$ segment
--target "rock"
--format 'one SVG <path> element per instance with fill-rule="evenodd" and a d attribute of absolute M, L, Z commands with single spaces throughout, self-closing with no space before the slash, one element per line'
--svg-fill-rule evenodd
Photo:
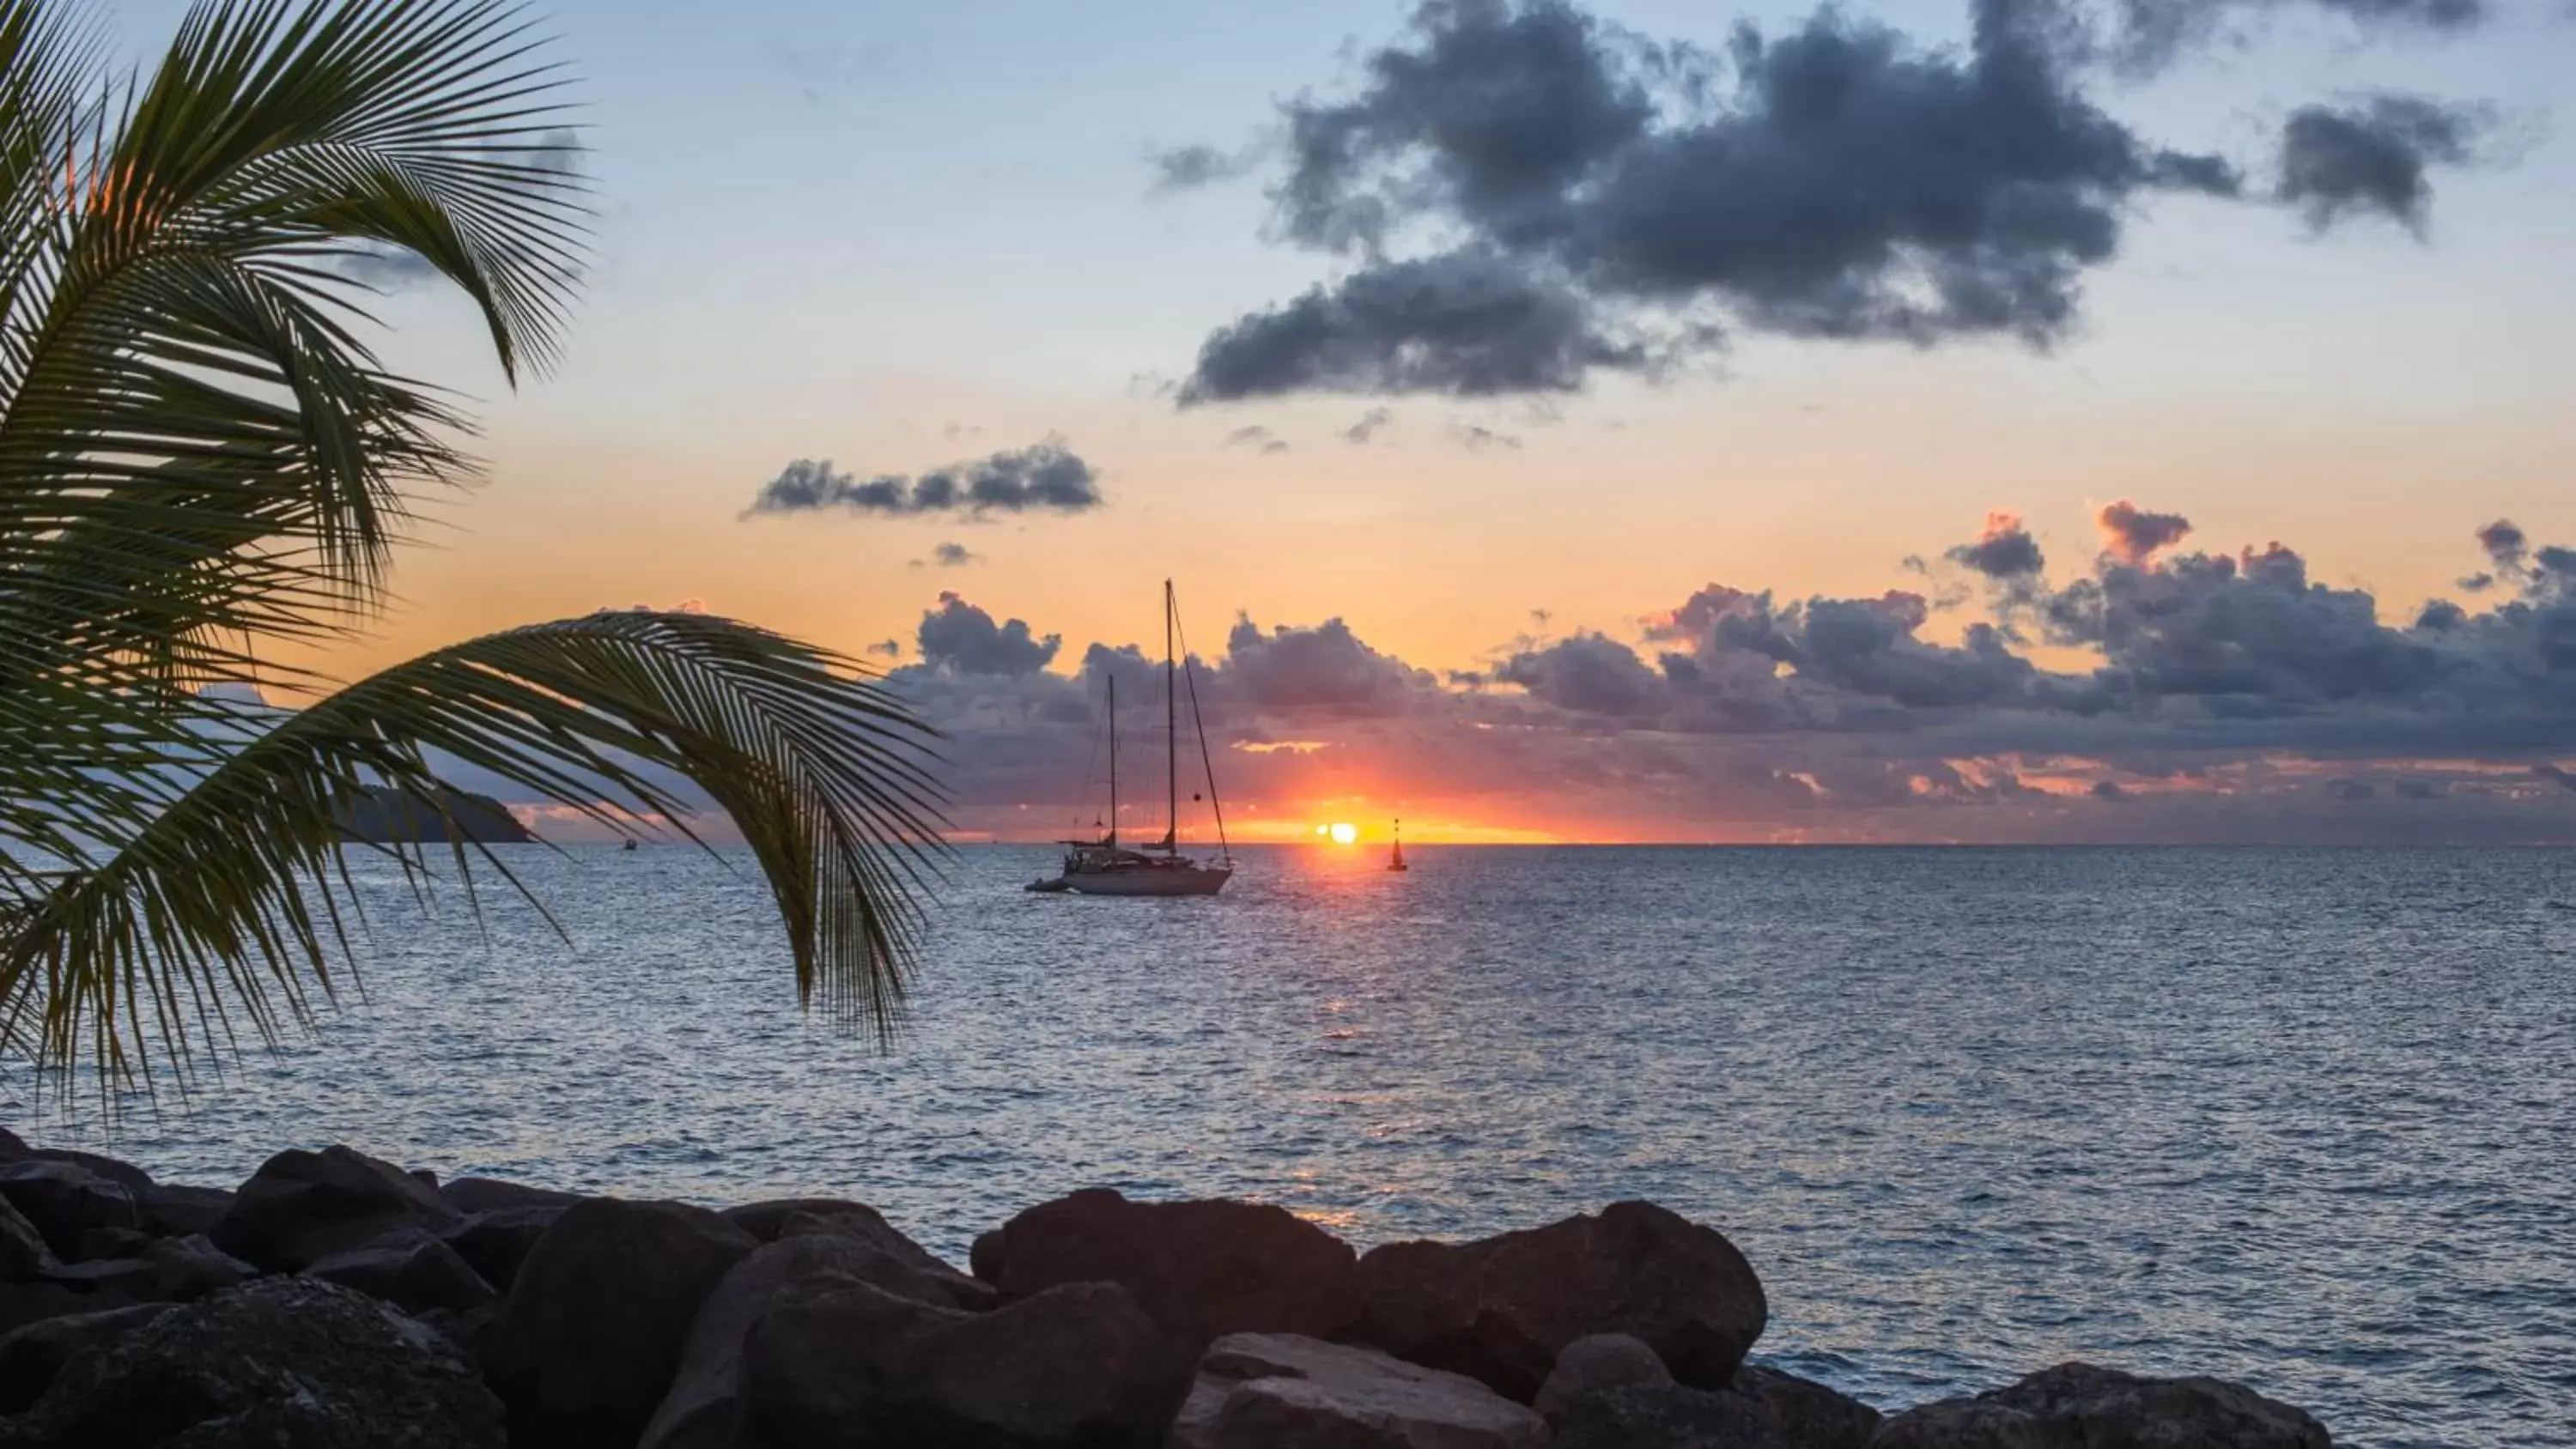
<path fill-rule="evenodd" d="M 78 1258 L 81 1235 L 94 1227 L 138 1228 L 139 1220 L 132 1195 L 124 1188 L 75 1163 L 33 1157 L 0 1165 L 0 1199 L 4 1199 L 39 1233 L 54 1256 L 67 1261 Z"/>
<path fill-rule="evenodd" d="M 1264 1449 L 1291 1444 L 1303 1449 L 1539 1449 L 1548 1443 L 1548 1427 L 1534 1411 L 1505 1399 L 1472 1378 L 1401 1362 L 1376 1350 L 1331 1344 L 1298 1335 L 1237 1334 L 1219 1338 L 1199 1361 L 1198 1375 L 1169 1438 L 1170 1449 Z"/>
<path fill-rule="evenodd" d="M 428 1309 L 412 1315 L 419 1322 L 435 1330 L 466 1355 L 469 1360 L 480 1365 L 486 1357 L 503 1309 L 502 1301 L 495 1300 L 469 1309 Z"/>
<path fill-rule="evenodd" d="M 352 1291 L 308 1278 L 276 1276 L 168 1311 L 65 1366 L 33 1408 L 0 1432 L 0 1443 L 74 1445 L 89 1449 L 264 1449 L 271 1445 L 300 1449 L 503 1449 L 501 1407 L 451 1345 L 422 1326 Z"/>
<path fill-rule="evenodd" d="M 151 1297 L 167 1301 L 188 1301 L 244 1283 L 258 1276 L 258 1269 L 224 1253 L 202 1234 L 185 1237 L 155 1240 L 144 1247 L 140 1255 L 155 1268 L 156 1277 Z"/>
<path fill-rule="evenodd" d="M 721 1209 L 721 1215 L 764 1243 L 776 1241 L 787 1220 L 800 1216 L 825 1217 L 857 1215 L 883 1223 L 884 1219 L 872 1207 L 850 1200 L 830 1198 L 793 1198 L 750 1202 Z"/>
<path fill-rule="evenodd" d="M 95 1176 L 125 1188 L 130 1195 L 138 1198 L 155 1185 L 149 1174 L 142 1169 L 120 1160 L 72 1149 L 32 1149 L 27 1153 L 28 1159 L 67 1163 L 82 1168 Z"/>
<path fill-rule="evenodd" d="M 1751 1398 L 1728 1391 L 1703 1391 L 1668 1382 L 1661 1385 L 1633 1385 L 1588 1393 L 1571 1401 L 1555 1424 L 1555 1449 L 1786 1449 L 1771 1418 Z"/>
<path fill-rule="evenodd" d="M 0 1415 L 16 1414 L 34 1404 L 72 1358 L 81 1353 L 111 1343 L 169 1310 L 168 1304 L 149 1303 L 102 1311 L 43 1319 L 0 1336 Z"/>
<path fill-rule="evenodd" d="M 1774 1427 L 1781 1449 L 1867 1449 L 1884 1418 L 1877 1409 L 1820 1383 L 1778 1370 L 1749 1364 L 1738 1370 L 1731 1388 L 1760 1407 Z"/>
<path fill-rule="evenodd" d="M 986 1311 L 1003 1301 L 999 1289 L 961 1273 L 914 1243 L 871 1212 L 863 1216 L 844 1214 L 823 1217 L 801 1214 L 789 1217 L 780 1227 L 779 1242 L 802 1236 L 825 1236 L 847 1241 L 862 1251 L 865 1257 L 850 1261 L 843 1269 L 848 1275 L 902 1298 L 969 1311 Z"/>
<path fill-rule="evenodd" d="M 50 1281 L 84 1293 L 107 1293 L 127 1302 L 156 1301 L 161 1272 L 152 1264 L 139 1258 L 86 1260 L 61 1266 L 48 1275 Z"/>
<path fill-rule="evenodd" d="M 2008 1387 L 1977 1396 L 1927 1404 L 1886 1419 L 1870 1443 L 1873 1449 L 2164 1449 L 2164 1445 L 2200 1449 L 2332 1449 L 2328 1431 L 2309 1415 L 2236 1384 L 2204 1377 L 2159 1380 L 2073 1361 L 2032 1375 Z"/>
<path fill-rule="evenodd" d="M 987 1313 L 969 1313 L 909 1302 L 862 1284 L 783 1296 L 746 1336 L 739 1376 L 744 1446 L 933 1445 L 988 1449 L 1155 1449 L 1191 1382 L 1189 1355 L 1161 1334 L 1124 1288 L 1102 1282 L 1054 1287 Z"/>
<path fill-rule="evenodd" d="M 566 1208 L 556 1205 L 533 1205 L 478 1212 L 442 1233 L 443 1240 L 493 1288 L 506 1294 L 528 1254 Z"/>
<path fill-rule="evenodd" d="M 401 1169 L 340 1145 L 319 1152 L 287 1151 L 270 1158 L 243 1187 L 210 1234 L 217 1246 L 270 1272 L 296 1272 L 329 1255 L 363 1246 L 394 1228 L 412 1226 L 433 1230 L 452 1224 L 460 1215 L 438 1194 Z"/>
<path fill-rule="evenodd" d="M 74 1261 L 139 1257 L 147 1247 L 158 1240 L 155 1236 L 138 1228 L 104 1227 L 89 1229 L 82 1233 L 73 1257 Z"/>
<path fill-rule="evenodd" d="M 351 1288 L 413 1313 L 434 1309 L 468 1310 L 494 1302 L 499 1294 L 447 1243 L 414 1226 L 396 1229 L 364 1246 L 328 1256 L 306 1267 L 304 1274 Z"/>
<path fill-rule="evenodd" d="M 449 1181 L 438 1189 L 441 1196 L 458 1211 L 470 1214 L 525 1207 L 568 1207 L 584 1199 L 580 1194 L 530 1186 L 499 1179 L 479 1177 L 466 1177 Z"/>
<path fill-rule="evenodd" d="M 54 1318 L 131 1306 L 140 1301 L 127 1294 L 86 1284 L 74 1285 L 48 1279 L 14 1284 L 0 1284 L 0 1333 L 10 1332 L 29 1324 Z"/>
<path fill-rule="evenodd" d="M 1125 1287 L 1165 1333 L 1196 1349 L 1232 1332 L 1287 1333 L 1326 1338 L 1342 1333 L 1360 1318 L 1359 1278 L 1352 1248 L 1279 1207 L 1222 1200 L 1135 1204 L 1111 1189 L 1091 1189 L 1029 1209 L 976 1241 L 971 1258 L 976 1275 L 1015 1298 L 1071 1282 L 1115 1282 Z"/>
<path fill-rule="evenodd" d="M 636 1442 L 669 1387 L 693 1319 L 721 1278 L 759 1245 L 750 1235 L 712 1212 L 678 1203 L 588 1199 L 568 1208 L 539 1240 L 522 1265 L 485 1359 L 488 1378 L 509 1408 L 513 1436 L 520 1441 L 573 1449 L 596 1445 L 627 1449 Z"/>
<path fill-rule="evenodd" d="M 142 1230 L 155 1236 L 178 1237 L 209 1234 L 230 1208 L 236 1196 L 233 1190 L 157 1183 L 137 1196 L 136 1202 Z"/>
<path fill-rule="evenodd" d="M 1723 1235 L 1647 1202 L 1614 1202 L 1600 1213 L 1465 1244 L 1413 1242 L 1382 1245 L 1361 1258 L 1358 1271 L 1365 1310 L 1353 1338 L 1418 1363 L 1468 1374 L 1525 1403 L 1536 1395 L 1560 1350 L 1576 1339 L 1597 1333 L 1624 1332 L 1652 1346 L 1684 1386 L 1723 1388 L 1767 1322 L 1767 1300 L 1751 1266 Z"/>
<path fill-rule="evenodd" d="M 827 1233 L 786 1236 L 759 1248 L 733 1266 L 702 1305 L 690 1329 L 672 1384 L 644 1433 L 638 1449 L 730 1449 L 737 1441 L 739 1374 L 744 1343 L 751 1329 L 764 1318 L 782 1293 L 792 1288 L 837 1287 L 864 1280 L 864 1270 L 885 1263 L 884 1255 L 854 1238 Z"/>
<path fill-rule="evenodd" d="M 1559 1419 L 1575 1398 L 1615 1388 L 1670 1385 L 1674 1379 L 1660 1357 L 1643 1341 L 1626 1334 L 1597 1334 L 1574 1340 L 1557 1353 L 1550 1372 L 1535 1399 L 1535 1407 L 1550 1423 Z"/>
<path fill-rule="evenodd" d="M 57 1266 L 59 1261 L 38 1230 L 4 1198 L 0 1198 L 0 1282 L 22 1282 L 42 1275 Z"/>
<path fill-rule="evenodd" d="M 33 1151 L 17 1134 L 4 1128 L 0 1128 L 0 1162 L 23 1160 Z"/>

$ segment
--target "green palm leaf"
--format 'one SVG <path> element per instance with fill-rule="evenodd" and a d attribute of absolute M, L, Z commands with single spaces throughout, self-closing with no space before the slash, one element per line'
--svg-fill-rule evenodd
<path fill-rule="evenodd" d="M 86 1061 L 117 1081 L 298 1021 L 333 990 L 350 898 L 335 810 L 359 786 L 390 786 L 431 805 L 451 798 L 433 760 L 491 772 L 614 828 L 645 814 L 687 824 L 681 776 L 731 816 L 765 873 L 785 924 L 800 998 L 886 1031 L 900 999 L 940 825 L 930 733 L 843 657 L 738 623 L 692 615 L 617 612 L 502 632 L 395 665 L 279 720 L 254 722 L 199 694 L 205 684 L 264 680 L 312 691 L 320 681 L 262 664 L 277 643 L 339 637 L 365 622 L 422 494 L 471 478 L 467 419 L 443 389 L 387 371 L 369 345 L 367 262 L 405 253 L 474 303 L 510 380 L 552 362 L 584 262 L 587 185 L 567 157 L 560 72 L 515 6 L 495 0 L 204 0 L 150 74 L 119 82 L 41 0 L 0 0 L 0 727 L 0 1041 L 59 1072 Z M 418 879 L 432 861 L 405 845 L 394 856 Z"/>

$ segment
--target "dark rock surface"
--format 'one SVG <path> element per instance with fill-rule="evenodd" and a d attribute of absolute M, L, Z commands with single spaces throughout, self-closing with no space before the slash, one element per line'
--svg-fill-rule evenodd
<path fill-rule="evenodd" d="M 35 1229 L 56 1257 L 68 1262 L 79 1258 L 82 1235 L 93 1228 L 139 1228 L 140 1221 L 132 1194 L 125 1188 L 74 1162 L 33 1158 L 0 1164 L 0 1196 Z"/>
<path fill-rule="evenodd" d="M 1938 1401 L 1888 1418 L 1870 1442 L 1876 1449 L 2184 1449 L 2331 1449 L 2327 1430 L 2304 1412 L 2264 1397 L 2243 1386 L 2211 1378 L 2150 1378 L 2072 1361 L 2032 1375 L 2012 1385 L 1971 1398 Z"/>
<path fill-rule="evenodd" d="M 727 1272 L 759 1246 L 750 1235 L 709 1210 L 676 1203 L 588 1199 L 566 1210 L 538 1241 L 521 1268 L 484 1359 L 487 1376 L 508 1407 L 513 1435 L 523 1442 L 573 1449 L 630 1449 L 669 1388 L 695 1315 Z"/>
<path fill-rule="evenodd" d="M 806 1236 L 832 1237 L 852 1244 L 858 1255 L 847 1260 L 843 1272 L 901 1298 L 970 1311 L 983 1311 L 998 1306 L 1003 1296 L 994 1286 L 959 1272 L 900 1233 L 871 1211 L 862 1216 L 840 1212 L 830 1216 L 801 1214 L 789 1217 L 780 1227 L 778 1242 Z"/>
<path fill-rule="evenodd" d="M 703 1304 L 691 1326 L 673 1382 L 642 1437 L 640 1449 L 727 1449 L 736 1442 L 741 1359 L 747 1336 L 789 1289 L 819 1291 L 868 1281 L 863 1274 L 884 1264 L 884 1255 L 852 1237 L 825 1234 L 790 1235 L 763 1245 L 732 1267 Z"/>
<path fill-rule="evenodd" d="M 0 1284 L 0 1333 L 6 1333 L 28 1324 L 62 1316 L 88 1313 L 134 1305 L 139 1300 L 130 1295 L 91 1284 L 59 1282 L 50 1278 L 21 1283 Z"/>
<path fill-rule="evenodd" d="M 1779 1370 L 1749 1364 L 1739 1369 L 1731 1389 L 1754 1402 L 1768 1418 L 1783 1449 L 1866 1449 L 1884 1419 L 1877 1409 L 1825 1385 Z"/>
<path fill-rule="evenodd" d="M 1550 1373 L 1535 1398 L 1534 1407 L 1551 1422 L 1557 1421 L 1577 1398 L 1612 1389 L 1634 1387 L 1658 1387 L 1674 1383 L 1670 1370 L 1650 1346 L 1628 1334 L 1597 1334 L 1574 1340 L 1556 1354 Z"/>
<path fill-rule="evenodd" d="M 521 1266 L 538 1241 L 566 1209 L 556 1205 L 533 1205 L 481 1211 L 442 1232 L 442 1239 L 494 1289 L 506 1293 L 514 1282 Z"/>
<path fill-rule="evenodd" d="M 458 1211 L 471 1214 L 514 1208 L 541 1207 L 567 1207 L 584 1199 L 581 1194 L 526 1185 L 506 1180 L 480 1177 L 453 1179 L 438 1188 L 439 1195 Z"/>
<path fill-rule="evenodd" d="M 97 1177 L 116 1184 L 138 1199 L 156 1185 L 143 1169 L 118 1159 L 78 1150 L 35 1148 L 27 1153 L 29 1159 L 61 1162 L 80 1167 Z"/>
<path fill-rule="evenodd" d="M 1192 1380 L 1191 1356 L 1159 1332 L 1123 1287 L 1091 1282 L 1053 1288 L 987 1313 L 968 1313 L 910 1302 L 861 1284 L 783 1298 L 753 1328 L 744 1343 L 740 1392 L 745 1446 L 936 1445 L 970 1449 L 1157 1449 Z"/>
<path fill-rule="evenodd" d="M 1219 1339 L 1200 1359 L 1196 1379 L 1170 1434 L 1170 1449 L 1484 1449 L 1544 1449 L 1550 1436 L 1539 1414 L 1498 1395 L 1477 1380 L 1403 1362 L 1379 1351 L 1292 1335 L 1240 1334 Z"/>
<path fill-rule="evenodd" d="M 230 1189 L 164 1184 L 156 1184 L 136 1197 L 141 1230 L 154 1236 L 169 1237 L 209 1235 L 231 1206 L 236 1194 Z"/>
<path fill-rule="evenodd" d="M 318 1152 L 287 1151 L 270 1158 L 243 1187 L 209 1236 L 219 1247 L 270 1272 L 296 1272 L 332 1254 L 360 1247 L 393 1229 L 408 1226 L 434 1230 L 452 1224 L 461 1215 L 438 1193 L 401 1169 L 341 1145 Z"/>
<path fill-rule="evenodd" d="M 361 1247 L 323 1257 L 303 1270 L 307 1275 L 345 1286 L 414 1313 L 435 1309 L 466 1310 L 493 1303 L 499 1295 L 452 1246 L 417 1227 L 399 1227 Z"/>
<path fill-rule="evenodd" d="M 500 1406 L 453 1347 L 421 1325 L 352 1291 L 306 1278 L 277 1276 L 167 1311 L 98 1350 L 71 1358 L 31 1410 L 0 1423 L 0 1446 L 78 1446 L 82 1449 L 242 1449 L 266 1446 L 312 1449 L 499 1449 L 504 1443 Z"/>
<path fill-rule="evenodd" d="M 1725 1386 L 1767 1322 L 1767 1300 L 1751 1266 L 1724 1236 L 1650 1203 L 1632 1201 L 1542 1227 L 1463 1244 L 1415 1242 L 1381 1245 L 1359 1260 L 1364 1315 L 1353 1337 L 1413 1361 L 1468 1374 L 1525 1403 L 1537 1395 L 1559 1351 L 1578 1338 L 1597 1333 L 1628 1333 L 1655 1349 L 1683 1385 L 1712 1389 Z"/>
<path fill-rule="evenodd" d="M 1221 1200 L 1133 1203 L 1112 1189 L 1093 1189 L 1033 1207 L 976 1240 L 971 1257 L 975 1275 L 1017 1298 L 1070 1282 L 1113 1282 L 1125 1287 L 1163 1332 L 1195 1349 L 1229 1333 L 1286 1333 L 1329 1339 L 1351 1327 L 1361 1316 L 1357 1259 L 1349 1245 L 1276 1206 Z"/>
<path fill-rule="evenodd" d="M 15 1414 L 33 1405 L 73 1357 L 84 1351 L 110 1344 L 169 1310 L 168 1304 L 148 1303 L 117 1309 L 43 1319 L 0 1336 L 0 1414 Z"/>
<path fill-rule="evenodd" d="M 0 1198 L 0 1282 L 21 1282 L 37 1277 L 57 1266 L 59 1261 L 38 1230 L 4 1198 Z"/>
<path fill-rule="evenodd" d="M 1554 1449 L 1787 1449 L 1770 1417 L 1753 1400 L 1733 1392 L 1696 1390 L 1678 1384 L 1626 1386 L 1583 1395 L 1570 1402 L 1555 1423 Z"/>

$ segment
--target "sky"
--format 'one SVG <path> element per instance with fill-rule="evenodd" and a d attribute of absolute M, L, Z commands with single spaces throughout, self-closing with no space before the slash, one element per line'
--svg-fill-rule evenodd
<path fill-rule="evenodd" d="M 966 834 L 1047 839 L 1084 820 L 1102 676 L 1159 652 L 1159 581 L 1179 588 L 1232 825 L 1254 838 L 1301 838 L 1331 818 L 1428 840 L 1955 841 L 2561 841 L 2575 836 L 2576 579 L 2569 379 L 2576 376 L 2576 154 L 2553 107 L 2576 56 L 2576 11 L 2560 0 L 2154 0 L 1724 7 L 1665 0 L 930 5 L 625 1 L 541 7 L 569 67 L 601 211 L 584 299 L 556 370 L 506 390 L 459 299 L 424 289 L 386 299 L 390 358 L 480 398 L 490 476 L 400 557 L 388 616 L 318 662 L 342 677 L 471 633 L 611 606 L 699 607 L 868 655 L 951 739 L 955 817 Z M 142 56 L 182 7 L 126 2 L 112 16 Z"/>

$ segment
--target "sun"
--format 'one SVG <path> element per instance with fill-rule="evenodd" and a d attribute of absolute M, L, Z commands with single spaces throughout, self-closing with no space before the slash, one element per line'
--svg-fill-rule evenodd
<path fill-rule="evenodd" d="M 1359 832 L 1356 826 L 1347 822 L 1337 822 L 1328 826 L 1326 832 L 1335 844 L 1346 846 L 1352 845 L 1357 841 Z"/>

